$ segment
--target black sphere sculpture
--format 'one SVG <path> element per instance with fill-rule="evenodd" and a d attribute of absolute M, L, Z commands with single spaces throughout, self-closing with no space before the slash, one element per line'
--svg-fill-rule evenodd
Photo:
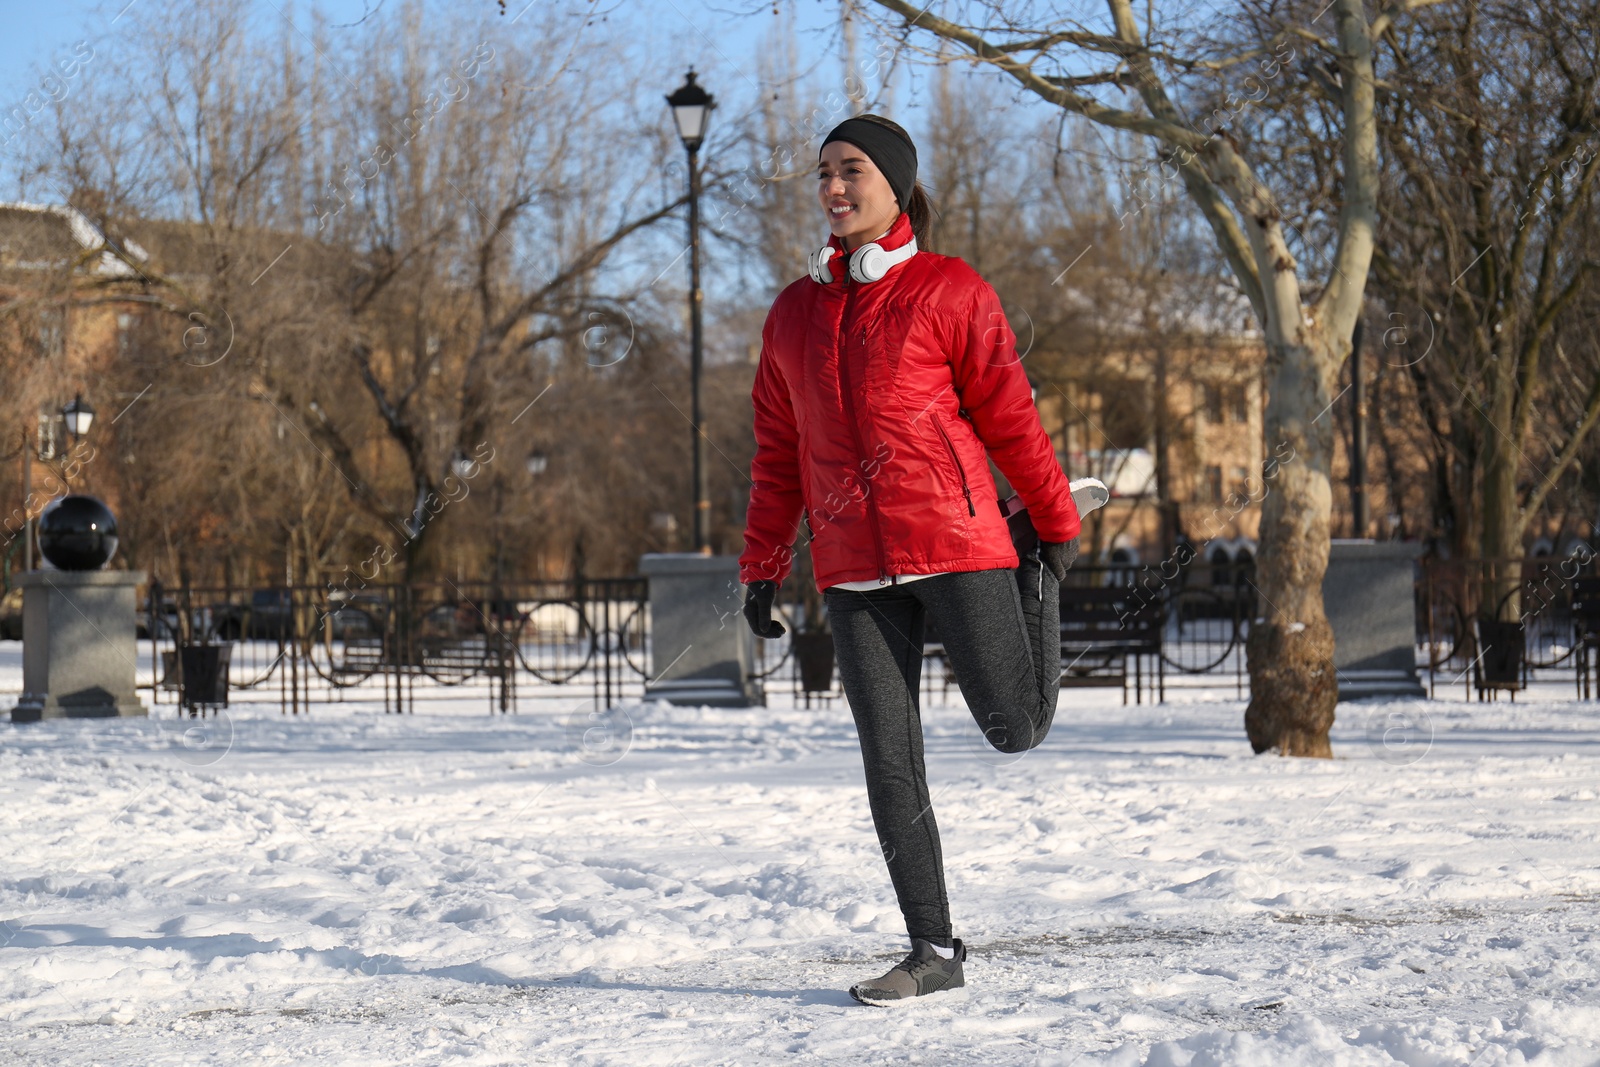
<path fill-rule="evenodd" d="M 104 503 L 93 496 L 75 494 L 57 498 L 47 505 L 37 520 L 37 537 L 40 551 L 48 561 L 61 570 L 82 571 L 101 569 L 114 556 L 118 543 L 116 520 Z"/>

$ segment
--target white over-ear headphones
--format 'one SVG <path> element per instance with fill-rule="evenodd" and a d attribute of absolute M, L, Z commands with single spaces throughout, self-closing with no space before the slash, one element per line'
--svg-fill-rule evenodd
<path fill-rule="evenodd" d="M 892 267 L 909 259 L 918 252 L 916 239 L 913 235 L 905 245 L 893 250 L 886 250 L 876 242 L 868 242 L 849 255 L 849 272 L 851 277 L 859 282 L 874 282 L 884 277 Z M 829 284 L 835 279 L 829 261 L 841 251 L 830 244 L 809 256 L 809 271 L 812 278 L 820 284 Z"/>

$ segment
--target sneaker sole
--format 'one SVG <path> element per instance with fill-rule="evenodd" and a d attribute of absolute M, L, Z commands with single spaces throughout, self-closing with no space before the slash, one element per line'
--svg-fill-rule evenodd
<path fill-rule="evenodd" d="M 1110 490 L 1101 480 L 1090 477 L 1071 480 L 1069 487 L 1080 517 L 1105 505 L 1110 498 Z"/>
<path fill-rule="evenodd" d="M 950 986 L 914 997 L 891 999 L 876 999 L 861 995 L 853 986 L 849 991 L 849 995 L 860 1004 L 877 1007 L 895 1007 L 923 1001 L 938 995 L 958 992 L 966 988 L 964 984 L 960 986 Z"/>

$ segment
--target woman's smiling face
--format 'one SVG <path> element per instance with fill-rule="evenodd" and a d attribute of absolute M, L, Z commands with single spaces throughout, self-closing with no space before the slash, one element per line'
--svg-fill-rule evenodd
<path fill-rule="evenodd" d="M 900 212 L 894 192 L 887 179 L 861 148 L 849 142 L 834 140 L 823 147 L 818 168 L 820 204 L 827 215 L 832 233 L 840 237 L 846 251 L 851 251 L 886 232 Z"/>

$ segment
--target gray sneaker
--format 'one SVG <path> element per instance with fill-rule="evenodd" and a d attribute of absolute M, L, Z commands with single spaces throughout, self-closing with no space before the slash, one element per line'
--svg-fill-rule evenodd
<path fill-rule="evenodd" d="M 965 986 L 962 963 L 966 957 L 965 946 L 960 939 L 953 939 L 954 957 L 947 961 L 937 954 L 932 944 L 924 940 L 913 938 L 911 952 L 883 976 L 852 986 L 849 992 L 853 998 L 864 1004 L 879 1004 L 912 998 L 943 990 Z"/>
<path fill-rule="evenodd" d="M 1070 481 L 1069 488 L 1081 517 L 1105 505 L 1110 497 L 1110 490 L 1102 480 L 1091 477 L 1085 477 Z"/>

